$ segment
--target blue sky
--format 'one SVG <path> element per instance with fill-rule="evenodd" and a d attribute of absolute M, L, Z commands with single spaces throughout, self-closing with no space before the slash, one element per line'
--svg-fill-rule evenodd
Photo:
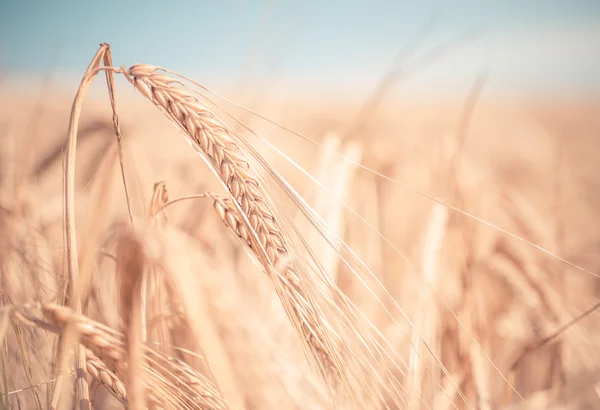
<path fill-rule="evenodd" d="M 62 76 L 81 75 L 100 42 L 108 42 L 112 46 L 115 65 L 129 65 L 141 62 L 164 66 L 190 75 L 207 84 L 275 81 L 288 87 L 369 88 L 373 86 L 398 53 L 435 12 L 438 17 L 433 29 L 418 49 L 417 55 L 476 26 L 484 29 L 478 38 L 428 67 L 419 67 L 406 86 L 421 89 L 442 87 L 465 89 L 484 65 L 491 70 L 490 86 L 510 90 L 600 91 L 600 0 L 544 1 L 380 1 L 294 1 L 274 0 L 252 1 L 91 1 L 4 1 L 0 4 L 0 66 L 14 75 L 43 73 L 53 66 Z"/>

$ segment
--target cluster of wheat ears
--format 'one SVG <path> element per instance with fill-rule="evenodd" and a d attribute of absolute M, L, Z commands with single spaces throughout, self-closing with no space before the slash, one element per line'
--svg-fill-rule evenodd
<path fill-rule="evenodd" d="M 339 207 L 343 207 L 371 226 L 339 198 L 349 171 L 340 171 L 329 192 L 334 195 L 314 209 L 264 157 L 203 99 L 201 86 L 184 77 L 155 66 L 139 64 L 128 68 L 113 68 L 109 46 L 103 43 L 86 71 L 71 108 L 64 176 L 64 235 L 68 276 L 58 286 L 55 297 L 24 300 L 10 293 L 5 254 L 3 264 L 0 336 L 2 343 L 2 408 L 12 408 L 24 391 L 8 394 L 10 374 L 18 362 L 7 359 L 13 349 L 19 351 L 32 399 L 23 403 L 39 408 L 103 408 L 110 401 L 100 399 L 100 386 L 123 406 L 133 409 L 344 409 L 449 408 L 488 409 L 506 406 L 529 408 L 538 389 L 518 386 L 517 373 L 528 357 L 552 344 L 572 316 L 556 314 L 542 326 L 542 334 L 500 364 L 482 330 L 490 319 L 481 312 L 482 301 L 474 297 L 462 302 L 452 301 L 448 290 L 435 286 L 440 250 L 451 207 L 436 202 L 425 242 L 422 271 L 418 281 L 401 283 L 416 310 L 406 313 L 379 278 L 375 262 L 364 259 L 340 236 Z M 82 254 L 78 239 L 89 227 L 76 227 L 75 186 L 75 157 L 81 110 L 88 87 L 99 73 L 106 74 L 122 173 L 126 164 L 119 146 L 122 139 L 115 97 L 114 76 L 121 75 L 175 124 L 221 184 L 222 194 L 207 192 L 170 201 L 165 182 L 156 182 L 147 218 L 141 223 L 129 206 L 131 193 L 125 189 L 130 221 L 113 225 L 99 246 Z M 198 239 L 171 225 L 167 216 L 170 206 L 181 201 L 197 202 L 210 201 L 224 228 L 238 238 L 264 276 L 241 279 L 227 273 L 226 262 L 220 264 L 217 250 L 211 258 L 197 248 L 217 249 L 217 236 Z M 522 295 L 531 294 L 555 314 L 560 303 L 539 289 L 535 272 L 529 279 L 504 278 Z M 261 326 L 259 308 L 242 308 L 247 301 L 238 282 L 257 280 L 244 286 L 263 307 L 273 303 L 281 314 L 269 328 Z M 301 229 L 274 190 L 282 189 L 323 242 Z M 46 366 L 51 377 L 45 400 L 30 368 Z M 360 165 L 351 149 L 346 154 L 327 157 L 346 168 Z M 101 204 L 91 204 L 88 212 L 99 219 L 88 224 L 102 223 Z M 119 306 L 113 316 L 96 301 L 104 298 Z M 387 241 L 376 230 L 363 240 Z M 342 272 L 349 284 L 342 290 L 336 272 Z M 17 346 L 8 346 L 11 325 Z M 25 353 L 41 345 L 38 358 Z M 42 357 L 53 357 L 52 364 L 38 364 Z M 509 312 L 502 305 L 489 315 Z M 97 279 L 111 271 L 115 280 Z M 504 232 L 501 236 L 521 240 L 515 234 Z M 373 311 L 386 318 L 375 323 Z M 351 297 L 360 287 L 362 298 Z M 224 339 L 237 341 L 224 347 Z M 440 326 L 442 319 L 453 325 Z M 538 253 L 549 253 L 538 246 Z"/>

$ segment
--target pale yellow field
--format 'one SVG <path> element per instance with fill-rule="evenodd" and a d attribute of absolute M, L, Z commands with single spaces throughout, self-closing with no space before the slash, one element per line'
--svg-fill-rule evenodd
<path fill-rule="evenodd" d="M 388 341 L 393 356 L 379 361 L 396 380 L 382 382 L 379 408 L 586 409 L 600 406 L 595 387 L 600 375 L 600 358 L 595 341 L 600 335 L 596 311 L 539 347 L 543 341 L 595 304 L 600 296 L 596 273 L 600 273 L 600 177 L 598 171 L 599 103 L 569 100 L 547 101 L 483 97 L 468 114 L 464 95 L 418 98 L 396 96 L 387 100 L 357 128 L 355 122 L 361 101 L 330 97 L 261 99 L 250 108 L 314 141 L 310 142 L 223 102 L 218 104 L 246 124 L 256 135 L 230 121 L 369 267 L 374 276 L 352 272 L 264 171 L 260 170 L 331 279 Z M 219 388 L 231 408 L 264 409 L 335 408 L 325 393 L 326 385 L 308 365 L 299 341 L 261 265 L 219 219 L 209 199 L 191 199 L 168 206 L 165 220 L 150 217 L 154 183 L 165 181 L 169 199 L 207 192 L 225 192 L 211 171 L 170 122 L 127 83 L 118 82 L 117 103 L 123 137 L 125 174 L 131 202 L 135 235 L 140 235 L 147 260 L 143 271 L 186 275 L 187 290 L 196 296 L 191 324 L 182 322 L 178 300 L 164 289 L 148 307 L 146 345 L 185 361 Z M 0 94 L 0 233 L 1 300 L 3 305 L 62 301 L 67 281 L 63 223 L 63 167 L 70 107 L 75 91 L 47 85 L 40 97 L 8 87 Z M 85 101 L 79 133 L 76 173 L 76 224 L 80 274 L 91 283 L 81 289 L 85 316 L 127 333 L 118 287 L 123 286 L 113 260 L 119 246 L 113 235 L 129 223 L 109 102 L 103 93 L 104 79 L 97 78 L 93 95 Z M 2 349 L 2 407 L 49 408 L 59 359 L 54 334 L 15 318 L 7 327 Z M 93 408 L 120 408 L 118 403 L 101 386 L 93 395 Z M 73 381 L 68 377 L 63 383 L 60 408 L 71 408 Z M 320 187 L 265 143 L 263 137 L 318 180 Z M 177 385 L 172 392 L 153 389 L 165 408 L 173 407 L 166 398 L 183 390 Z M 119 364 L 104 363 L 127 385 L 145 386 L 128 380 Z M 360 168 L 322 149 L 324 145 L 369 168 Z M 409 340 L 427 342 L 415 357 Z M 175 349 L 173 345 L 204 355 L 206 361 Z M 360 400 L 341 403 L 340 408 L 359 408 Z M 305 257 L 298 235 L 294 235 L 300 257 Z M 549 252 L 587 270 L 576 269 Z M 518 360 L 527 349 L 538 346 L 522 360 Z M 129 355 L 121 364 L 132 366 Z M 332 306 L 341 302 L 330 295 Z"/>

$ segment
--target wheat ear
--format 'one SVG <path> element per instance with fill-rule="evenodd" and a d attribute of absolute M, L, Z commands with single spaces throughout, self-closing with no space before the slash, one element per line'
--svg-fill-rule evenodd
<path fill-rule="evenodd" d="M 124 383 L 117 377 L 115 373 L 111 371 L 105 363 L 90 350 L 86 351 L 87 358 L 86 367 L 88 373 L 114 397 L 125 406 L 127 406 L 127 389 Z"/>
<path fill-rule="evenodd" d="M 135 65 L 124 72 L 127 79 L 147 98 L 167 114 L 170 119 L 199 147 L 203 156 L 227 188 L 232 202 L 218 201 L 214 204 L 221 219 L 239 236 L 249 245 L 261 261 L 273 281 L 288 315 L 297 328 L 306 344 L 319 360 L 324 369 L 338 374 L 342 365 L 334 365 L 341 362 L 335 349 L 326 342 L 325 328 L 302 287 L 298 273 L 299 266 L 294 263 L 279 273 L 273 268 L 283 260 L 287 260 L 291 253 L 282 229 L 271 210 L 271 205 L 255 171 L 236 142 L 232 131 L 191 93 L 183 88 L 180 83 L 168 76 L 161 73 L 157 67 L 146 65 Z"/>
<path fill-rule="evenodd" d="M 163 408 L 173 409 L 218 410 L 225 410 L 227 407 L 219 391 L 210 381 L 183 362 L 163 354 L 147 346 L 143 346 L 144 361 L 149 364 L 143 368 L 145 375 L 147 400 Z M 69 325 L 79 334 L 81 344 L 98 356 L 105 365 L 102 369 L 111 369 L 112 374 L 101 374 L 106 380 L 97 380 L 105 386 L 107 379 L 120 374 L 128 375 L 125 335 L 77 313 L 70 308 L 54 304 L 44 304 L 36 306 L 44 313 L 45 321 L 28 312 L 30 309 L 11 307 L 10 312 L 24 323 L 40 327 L 58 334 Z M 115 385 L 118 379 L 114 377 L 108 386 L 111 393 L 118 392 L 118 400 L 127 399 L 121 393 L 123 385 Z"/>

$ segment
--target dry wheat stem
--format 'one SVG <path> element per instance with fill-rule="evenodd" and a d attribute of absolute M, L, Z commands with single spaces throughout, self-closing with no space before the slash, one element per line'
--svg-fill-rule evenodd
<path fill-rule="evenodd" d="M 65 208 L 64 220 L 68 270 L 69 274 L 70 304 L 76 312 L 81 312 L 81 282 L 80 278 L 75 223 L 75 207 L 74 203 L 75 185 L 75 160 L 78 129 L 83 100 L 91 83 L 97 74 L 97 70 L 109 49 L 108 44 L 102 44 L 86 70 L 73 102 L 70 117 L 64 182 Z M 77 389 L 80 409 L 85 410 L 90 408 L 89 397 L 89 387 L 85 378 L 86 366 L 85 350 L 76 343 L 75 347 L 77 376 Z M 53 403 L 57 403 L 61 389 L 56 389 L 53 393 Z M 66 339 L 63 334 L 62 355 L 66 351 L 64 344 Z M 55 385 L 60 386 L 60 381 Z"/>
<path fill-rule="evenodd" d="M 238 209 L 237 216 L 230 212 L 225 212 L 231 207 L 217 207 L 218 214 L 255 252 L 269 273 L 272 279 L 284 287 L 282 298 L 292 298 L 299 301 L 292 305 L 288 313 L 294 323 L 298 324 L 304 340 L 320 360 L 325 369 L 340 371 L 336 365 L 335 352 L 325 342 L 323 325 L 316 320 L 319 316 L 311 309 L 311 304 L 304 294 L 295 265 L 282 272 L 283 278 L 273 272 L 280 260 L 288 257 L 290 251 L 282 230 L 270 209 L 266 194 L 248 161 L 227 128 L 194 96 L 181 88 L 173 86 L 174 79 L 159 73 L 155 67 L 144 65 L 135 65 L 125 72 L 126 76 L 143 95 L 164 111 L 201 149 L 208 163 L 227 187 L 232 199 L 231 208 Z"/>
<path fill-rule="evenodd" d="M 112 112 L 112 119 L 114 131 L 117 138 L 117 143 L 120 166 L 122 180 L 126 201 L 129 219 L 132 227 L 134 225 L 133 218 L 133 214 L 131 208 L 131 202 L 125 172 L 124 158 L 121 129 L 120 131 L 119 117 L 117 113 L 114 80 L 113 70 L 106 70 L 106 78 Z M 109 48 L 104 56 L 104 64 L 107 68 L 112 66 L 112 56 Z"/>
<path fill-rule="evenodd" d="M 118 237 L 117 250 L 117 277 L 121 294 L 121 316 L 124 320 L 126 331 L 126 347 L 129 364 L 128 369 L 128 389 L 130 405 L 132 409 L 136 410 L 145 408 L 145 397 L 143 393 L 144 376 L 142 370 L 144 359 L 141 347 L 143 342 L 142 335 L 142 328 L 143 324 L 142 317 L 142 280 L 145 268 L 145 261 L 143 247 L 137 240 L 129 235 L 123 234 Z"/>

